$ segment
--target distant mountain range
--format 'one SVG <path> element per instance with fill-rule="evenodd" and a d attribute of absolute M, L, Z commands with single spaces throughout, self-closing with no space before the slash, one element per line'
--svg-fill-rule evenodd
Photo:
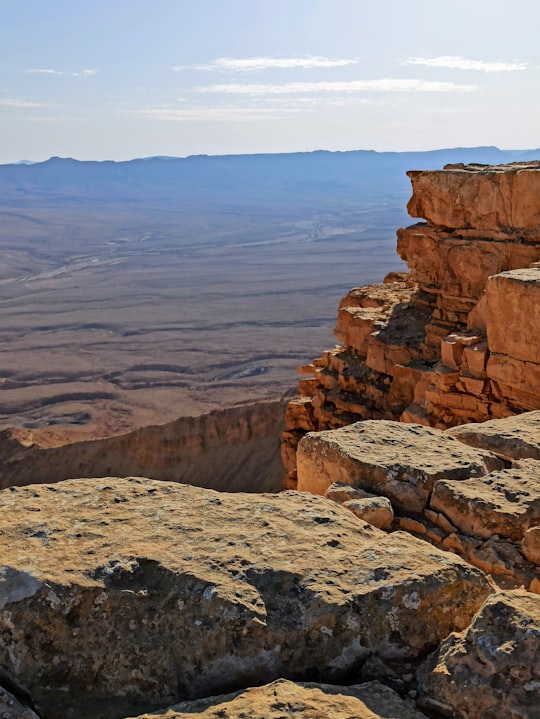
<path fill-rule="evenodd" d="M 404 173 L 410 169 L 438 169 L 449 163 L 474 163 L 497 164 L 540 159 L 540 150 L 500 150 L 494 147 L 444 149 L 424 152 L 379 152 L 362 150 L 342 152 L 319 151 L 302 153 L 211 156 L 201 155 L 183 158 L 153 157 L 120 162 L 108 161 L 80 161 L 68 158 L 53 157 L 46 161 L 32 164 L 28 161 L 0 166 L 0 196 L 2 205 L 25 198 L 52 203 L 104 201 L 108 202 L 149 200 L 153 202 L 166 201 L 180 196 L 187 200 L 217 198 L 226 201 L 260 199 L 291 201 L 294 196 L 308 201 L 324 195 L 327 199 L 338 196 L 343 200 L 381 195 L 387 197 L 400 196 L 409 191 L 409 182 Z"/>

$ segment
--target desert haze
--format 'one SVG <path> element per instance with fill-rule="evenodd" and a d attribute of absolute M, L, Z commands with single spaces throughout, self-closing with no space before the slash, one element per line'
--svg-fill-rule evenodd
<path fill-rule="evenodd" d="M 34 165 L 0 166 L 0 328 L 2 340 L 0 355 L 0 427 L 25 427 L 59 442 L 66 428 L 80 438 L 105 436 L 249 400 L 280 397 L 296 384 L 295 368 L 330 342 L 338 299 L 351 287 L 368 283 L 402 267 L 395 253 L 395 228 L 408 222 L 404 208 L 409 192 L 405 169 L 440 167 L 446 162 L 504 162 L 531 157 L 536 153 L 498 151 L 495 147 L 422 153 L 322 152 L 283 155 L 171 158 L 95 163 L 56 158 Z"/>

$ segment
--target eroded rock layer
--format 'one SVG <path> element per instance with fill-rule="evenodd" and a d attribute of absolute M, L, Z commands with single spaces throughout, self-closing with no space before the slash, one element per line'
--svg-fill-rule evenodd
<path fill-rule="evenodd" d="M 179 484 L 138 478 L 108 478 L 9 488 L 0 492 L 0 663 L 3 675 L 21 694 L 31 696 L 37 712 L 48 719 L 83 717 L 111 719 L 169 706 L 181 700 L 214 695 L 282 677 L 338 683 L 358 675 L 366 662 L 402 662 L 413 668 L 451 632 L 464 629 L 492 589 L 484 574 L 464 561 L 401 532 L 386 533 L 367 524 L 329 500 L 306 493 L 267 495 L 225 494 Z"/>
<path fill-rule="evenodd" d="M 388 419 L 419 423 L 440 428 L 507 417 L 540 407 L 540 161 L 501 166 L 453 165 L 438 171 L 410 171 L 413 194 L 408 206 L 410 214 L 425 221 L 398 231 L 397 253 L 408 263 L 409 274 L 392 273 L 383 284 L 353 289 L 340 303 L 335 333 L 340 344 L 299 370 L 307 376 L 300 381 L 300 397 L 289 403 L 281 450 L 286 469 L 285 487 L 296 488 L 296 446 L 306 432 L 333 429 L 364 419 Z"/>

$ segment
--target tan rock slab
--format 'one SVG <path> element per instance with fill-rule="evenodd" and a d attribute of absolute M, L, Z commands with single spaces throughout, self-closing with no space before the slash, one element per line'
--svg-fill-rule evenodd
<path fill-rule="evenodd" d="M 0 493 L 0 665 L 12 684 L 30 692 L 38 712 L 50 719 L 112 719 L 202 696 L 209 696 L 286 676 L 339 680 L 374 652 L 384 660 L 398 658 L 414 662 L 453 630 L 463 629 L 490 591 L 485 575 L 461 560 L 400 532 L 387 534 L 361 521 L 331 501 L 305 493 L 281 493 L 277 495 L 225 494 L 174 483 L 138 478 L 104 478 L 11 488 Z"/>
<path fill-rule="evenodd" d="M 478 424 L 469 424 L 456 427 L 447 430 L 447 434 L 470 446 L 487 450 L 514 459 L 531 458 L 540 460 L 540 411 L 533 411 L 497 420 L 488 421 Z"/>
<path fill-rule="evenodd" d="M 340 717 L 354 719 L 424 719 L 424 715 L 415 710 L 388 687 L 376 681 L 345 687 L 325 684 L 305 683 L 295 683 L 281 679 L 264 686 L 252 688 L 226 695 L 182 703 L 162 712 L 141 715 L 137 719 L 235 719 L 244 718 L 252 719 L 286 719 L 290 717 L 301 719 L 329 719 L 329 717 Z"/>
<path fill-rule="evenodd" d="M 540 364 L 540 310 L 540 268 L 525 268 L 501 273 L 489 278 L 486 287 L 486 332 L 491 352 L 506 355 L 521 361 Z"/>
<path fill-rule="evenodd" d="M 508 469 L 492 473 L 482 477 L 458 481 L 441 480 L 435 484 L 430 503 L 431 508 L 442 513 L 459 529 L 468 534 L 484 538 L 488 538 L 496 534 L 514 539 L 521 540 L 525 531 L 530 527 L 540 523 L 540 461 L 531 462 L 522 467 Z"/>
<path fill-rule="evenodd" d="M 333 482 L 342 482 L 389 498 L 395 508 L 404 513 L 422 513 L 436 480 L 443 478 L 461 480 L 483 475 L 503 466 L 502 462 L 488 452 L 467 447 L 443 432 L 420 425 L 378 420 L 367 420 L 335 430 L 307 434 L 300 442 L 297 450 L 298 489 L 322 495 Z"/>
<path fill-rule="evenodd" d="M 522 553 L 527 559 L 535 564 L 540 565 L 540 526 L 535 526 L 528 529 L 524 534 L 522 542 Z"/>
<path fill-rule="evenodd" d="M 540 715 L 540 665 L 538 661 L 540 654 L 540 596 L 522 591 L 508 591 L 491 595 L 465 631 L 448 637 L 428 663 L 421 686 L 424 706 L 459 719 L 537 719 Z"/>

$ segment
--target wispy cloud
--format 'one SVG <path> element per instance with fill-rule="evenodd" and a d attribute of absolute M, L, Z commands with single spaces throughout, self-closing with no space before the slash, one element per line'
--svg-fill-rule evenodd
<path fill-rule="evenodd" d="M 25 108 L 37 108 L 50 107 L 50 103 L 45 103 L 32 101 L 21 98 L 0 98 L 0 106 L 12 108 L 16 109 Z"/>
<path fill-rule="evenodd" d="M 88 68 L 78 71 L 61 71 L 53 69 L 45 68 L 33 68 L 26 71 L 27 73 L 34 74 L 52 75 L 59 76 L 67 76 L 79 78 L 93 76 L 97 74 L 97 70 Z"/>
<path fill-rule="evenodd" d="M 376 80 L 352 81 L 320 82 L 294 82 L 277 84 L 245 83 L 215 84 L 196 88 L 199 93 L 214 93 L 260 95 L 294 94 L 299 93 L 350 93 L 373 92 L 471 92 L 479 89 L 474 85 L 462 85 L 450 82 L 437 82 L 414 79 L 387 79 Z"/>
<path fill-rule="evenodd" d="M 129 114 L 134 114 L 157 120 L 173 122 L 192 122 L 217 121 L 240 122 L 250 122 L 258 120 L 276 120 L 285 116 L 289 116 L 298 112 L 298 108 L 285 106 L 259 107 L 217 106 L 193 106 L 186 108 L 175 108 L 165 107 L 147 108 L 133 111 Z M 302 110 L 315 112 L 315 107 Z"/>
<path fill-rule="evenodd" d="M 174 71 L 195 70 L 228 72 L 243 71 L 241 72 L 261 71 L 273 69 L 300 69 L 327 68 L 339 67 L 356 64 L 358 60 L 353 58 L 349 59 L 343 58 L 333 58 L 321 56 L 313 56 L 286 58 L 256 56 L 245 58 L 234 58 L 226 57 L 218 58 L 207 64 L 193 65 L 181 65 L 173 67 Z"/>
<path fill-rule="evenodd" d="M 407 59 L 404 64 L 428 66 L 428 67 L 482 71 L 487 73 L 498 72 L 510 72 L 524 70 L 527 68 L 527 63 L 521 62 L 489 62 L 478 60 L 473 60 L 467 59 L 461 56 L 452 56 L 448 55 L 431 58 L 419 57 L 412 57 Z"/>

